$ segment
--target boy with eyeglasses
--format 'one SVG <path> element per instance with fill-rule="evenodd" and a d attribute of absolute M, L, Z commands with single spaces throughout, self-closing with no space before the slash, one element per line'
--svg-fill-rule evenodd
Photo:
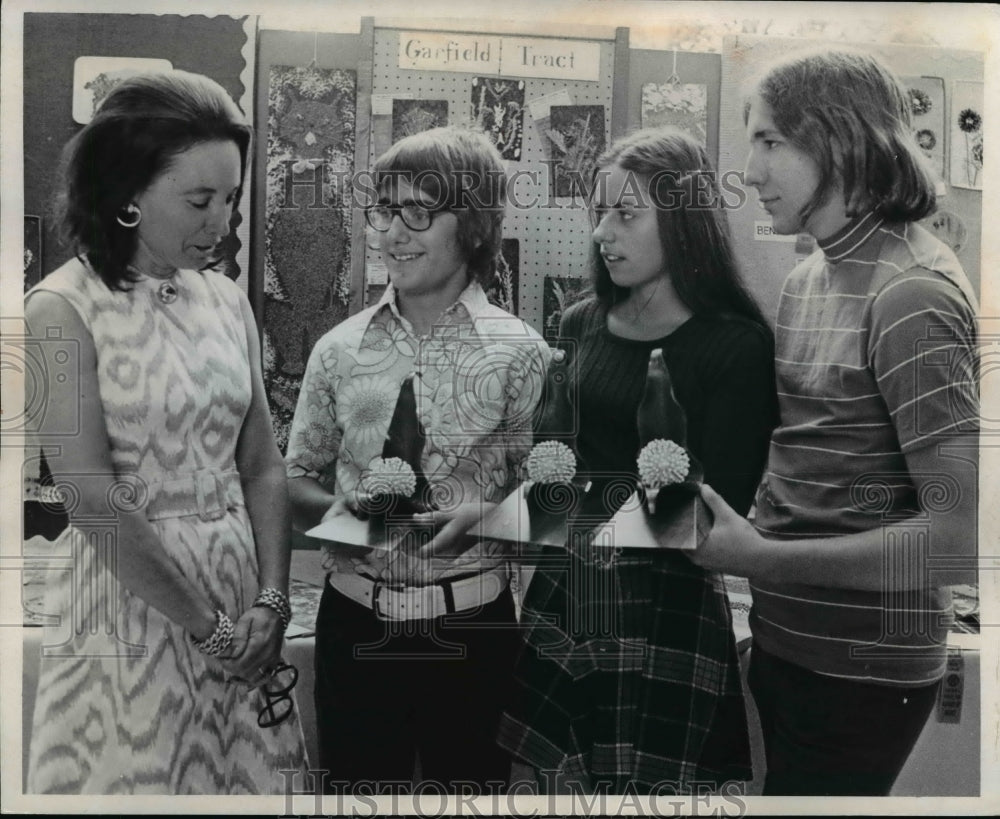
<path fill-rule="evenodd" d="M 549 350 L 539 335 L 524 322 L 488 303 L 482 284 L 492 276 L 501 238 L 507 184 L 498 152 L 482 133 L 441 127 L 402 139 L 376 161 L 373 173 L 378 200 L 365 216 L 388 269 L 390 283 L 378 303 L 341 323 L 318 341 L 309 360 L 291 430 L 286 462 L 295 523 L 303 529 L 363 503 L 366 472 L 381 452 L 403 381 L 412 375 L 413 400 L 425 441 L 418 463 L 438 508 L 420 517 L 442 525 L 427 546 L 383 551 L 330 545 L 323 564 L 328 573 L 316 626 L 316 695 L 320 766 L 328 771 L 324 789 L 334 793 L 359 782 L 410 782 L 418 751 L 422 776 L 452 790 L 462 782 L 497 790 L 509 780 L 510 760 L 494 740 L 518 642 L 505 553 L 499 543 L 470 542 L 461 536 L 485 511 L 517 486 L 519 465 L 531 446 L 531 416 L 542 390 Z"/>

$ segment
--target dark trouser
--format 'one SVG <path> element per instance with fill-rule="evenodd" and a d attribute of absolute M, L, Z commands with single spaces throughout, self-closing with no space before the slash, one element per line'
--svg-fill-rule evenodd
<path fill-rule="evenodd" d="M 913 688 L 868 684 L 819 674 L 766 653 L 756 642 L 752 648 L 748 681 L 760 715 L 767 765 L 763 795 L 887 795 L 908 757 L 935 704 L 939 683 Z"/>
<path fill-rule="evenodd" d="M 498 792 L 505 788 L 510 776 L 510 756 L 495 743 L 503 700 L 508 696 L 514 657 L 519 642 L 510 589 L 483 607 L 430 620 L 390 621 L 379 618 L 372 610 L 344 596 L 326 584 L 317 617 L 315 694 L 320 764 L 325 771 L 324 792 L 348 792 L 361 781 L 396 788 L 411 781 L 418 751 L 423 782 L 435 785 L 424 793 L 439 793 L 438 785 L 449 790 L 462 790 L 462 783 L 476 783 L 482 793 Z"/>

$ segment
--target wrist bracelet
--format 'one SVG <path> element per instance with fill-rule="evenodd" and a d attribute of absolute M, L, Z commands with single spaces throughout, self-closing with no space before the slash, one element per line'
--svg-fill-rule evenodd
<path fill-rule="evenodd" d="M 218 656 L 230 647 L 234 636 L 234 625 L 231 619 L 221 610 L 217 610 L 215 614 L 216 618 L 216 628 L 209 637 L 202 641 L 191 638 L 192 645 L 202 653 L 211 656 Z"/>
<path fill-rule="evenodd" d="M 286 631 L 291 621 L 291 608 L 289 598 L 284 593 L 277 589 L 272 587 L 268 587 L 260 590 L 252 606 L 260 606 L 269 608 L 276 612 L 279 616 L 281 621 L 283 631 Z"/>

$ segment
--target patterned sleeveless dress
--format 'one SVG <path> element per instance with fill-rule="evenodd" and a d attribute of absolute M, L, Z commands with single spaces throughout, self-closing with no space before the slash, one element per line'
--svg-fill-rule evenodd
<path fill-rule="evenodd" d="M 128 549 L 128 543 L 115 543 L 113 516 L 77 521 L 53 545 L 65 570 L 49 572 L 45 613 L 58 615 L 58 624 L 45 627 L 26 788 L 29 793 L 143 794 L 276 794 L 302 785 L 307 755 L 297 713 L 277 727 L 259 728 L 257 717 L 265 702 L 260 691 L 232 680 L 216 661 L 193 648 L 185 631 L 117 582 L 108 567 L 117 549 Z M 176 281 L 180 296 L 170 305 L 157 298 L 158 281 L 145 279 L 126 292 L 111 291 L 76 259 L 49 275 L 33 290 L 59 293 L 78 311 L 96 346 L 99 388 L 117 483 L 108 497 L 109 511 L 142 508 L 181 572 L 234 620 L 251 605 L 258 591 L 256 548 L 234 461 L 237 440 L 251 399 L 251 376 L 239 288 L 221 274 L 181 271 Z M 71 506 L 75 476 L 69 476 L 62 488 Z"/>

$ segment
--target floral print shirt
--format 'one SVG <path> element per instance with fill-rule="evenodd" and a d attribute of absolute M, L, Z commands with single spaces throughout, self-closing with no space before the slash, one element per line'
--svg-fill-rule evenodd
<path fill-rule="evenodd" d="M 310 355 L 289 436 L 286 466 L 288 478 L 312 477 L 338 496 L 354 490 L 372 459 L 379 458 L 403 379 L 413 372 L 418 417 L 427 433 L 421 466 L 442 508 L 465 502 L 499 502 L 517 486 L 521 463 L 530 450 L 532 413 L 541 396 L 550 349 L 527 323 L 490 304 L 480 285 L 473 281 L 442 315 L 427 336 L 418 337 L 397 308 L 394 289 L 390 283 L 379 302 L 342 322 L 319 339 Z M 374 579 L 418 585 L 456 575 L 486 570 L 502 562 L 504 551 L 499 543 L 481 542 L 460 556 L 429 561 L 416 558 L 412 549 L 376 550 L 328 545 L 323 568 L 335 572 L 357 572 Z"/>

